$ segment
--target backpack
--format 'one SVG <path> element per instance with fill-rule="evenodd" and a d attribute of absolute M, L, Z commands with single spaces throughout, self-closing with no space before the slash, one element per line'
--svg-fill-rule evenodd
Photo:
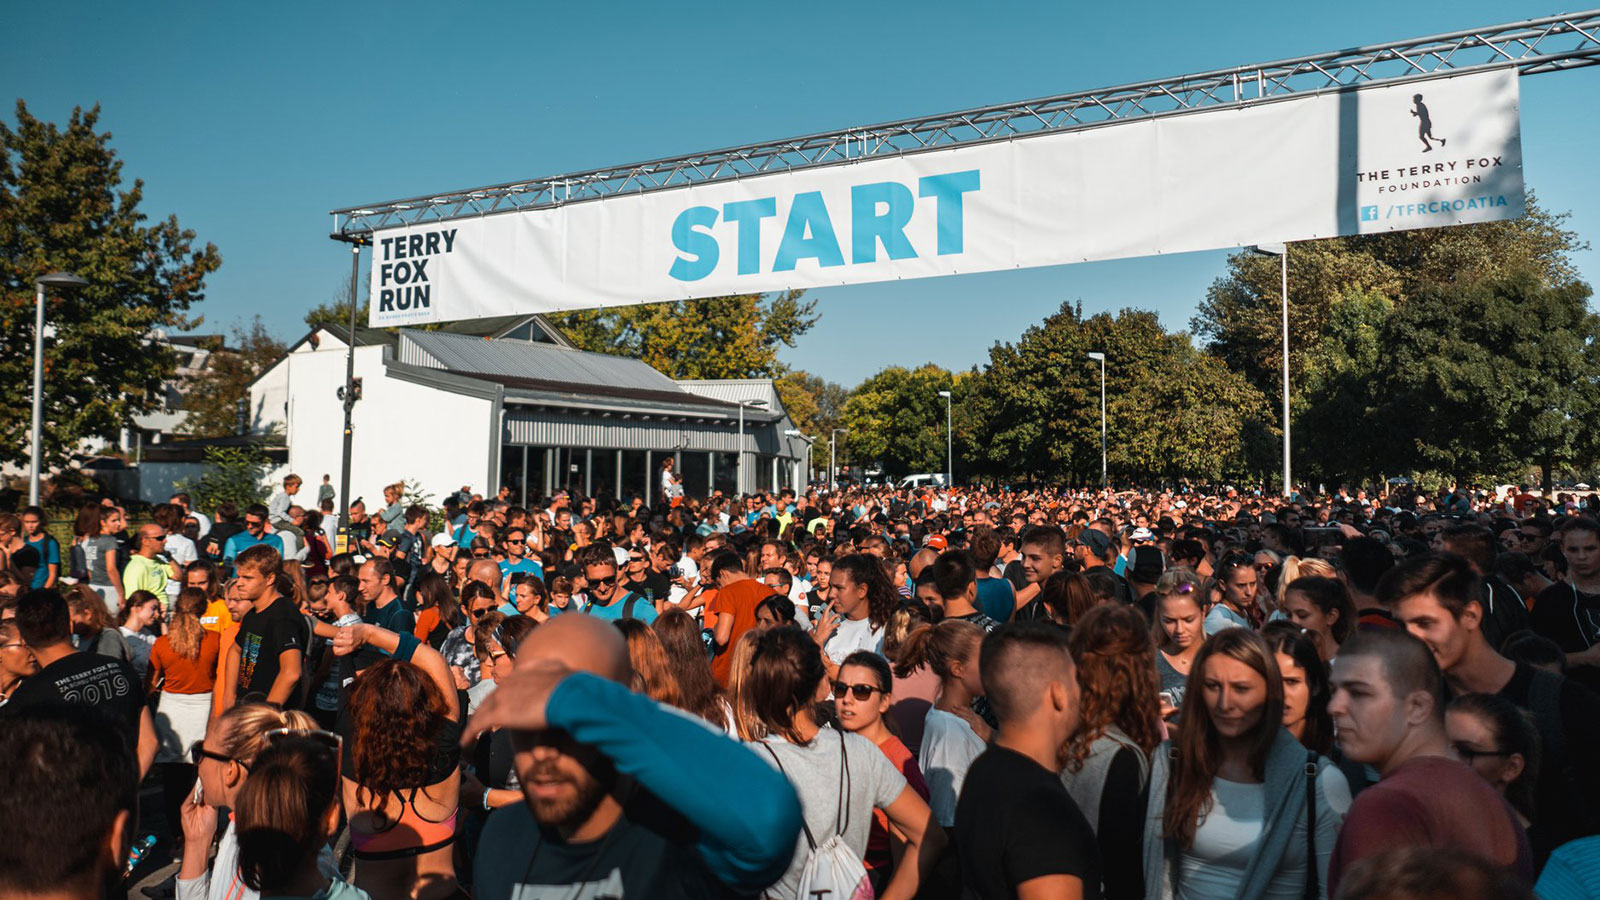
<path fill-rule="evenodd" d="M 802 825 L 810 852 L 801 870 L 797 896 L 806 900 L 873 900 L 875 895 L 862 860 L 844 841 L 843 832 L 848 828 L 847 801 L 851 795 L 849 769 L 844 734 L 839 731 L 841 766 L 840 791 L 834 833 L 819 845 L 802 817 Z M 770 746 L 762 741 L 762 746 L 772 756 L 780 771 L 787 777 L 780 760 Z"/>

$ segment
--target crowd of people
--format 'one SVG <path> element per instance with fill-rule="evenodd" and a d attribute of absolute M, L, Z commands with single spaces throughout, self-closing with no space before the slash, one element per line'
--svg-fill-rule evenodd
<path fill-rule="evenodd" d="M 44 510 L 0 516 L 0 897 L 119 898 L 152 845 L 169 849 L 178 871 L 143 893 L 199 900 L 256 898 L 871 898 L 1179 899 L 1600 898 L 1600 498 L 1534 493 L 1363 491 L 1271 497 L 1230 489 L 855 488 L 688 499 L 669 476 L 655 498 L 453 496 L 438 510 L 403 503 L 404 485 L 390 485 L 376 513 L 355 502 L 341 522 L 327 477 L 311 509 L 298 504 L 302 480 L 292 475 L 266 504 L 201 511 L 179 494 L 129 534 L 129 514 L 110 500 L 83 508 L 66 549 L 48 534 Z M 164 828 L 140 825 L 140 785 L 160 794 Z"/>

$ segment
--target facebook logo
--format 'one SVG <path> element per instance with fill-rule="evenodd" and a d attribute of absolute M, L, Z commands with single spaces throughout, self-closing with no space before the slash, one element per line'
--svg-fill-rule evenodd
<path fill-rule="evenodd" d="M 1380 220 L 1378 205 L 1368 205 L 1360 207 L 1360 220 L 1364 222 Z"/>

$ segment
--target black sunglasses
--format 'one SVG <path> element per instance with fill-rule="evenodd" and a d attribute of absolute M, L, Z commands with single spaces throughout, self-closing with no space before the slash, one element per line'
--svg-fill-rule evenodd
<path fill-rule="evenodd" d="M 480 619 L 492 610 L 489 608 L 477 608 L 470 611 L 471 614 L 474 619 Z"/>
<path fill-rule="evenodd" d="M 1454 748 L 1464 762 L 1471 763 L 1479 757 L 1508 757 L 1515 754 L 1508 751 L 1488 751 L 1476 750 L 1457 743 Z"/>
<path fill-rule="evenodd" d="M 223 763 L 236 762 L 248 772 L 249 765 L 235 758 L 208 750 L 203 746 L 203 740 L 193 742 L 189 749 L 189 753 L 192 764 L 198 766 L 202 759 L 208 758 Z"/>
<path fill-rule="evenodd" d="M 850 684 L 840 681 L 834 681 L 832 686 L 834 697 L 841 697 L 848 692 L 858 701 L 868 701 L 874 692 L 880 692 L 884 689 L 874 685 L 862 684 Z"/>
<path fill-rule="evenodd" d="M 489 558 L 490 554 L 487 552 L 472 552 L 472 558 L 477 559 L 484 559 Z"/>
<path fill-rule="evenodd" d="M 596 585 L 608 585 L 615 584 L 617 580 L 617 575 L 612 575 L 600 578 L 590 579 L 591 584 Z"/>

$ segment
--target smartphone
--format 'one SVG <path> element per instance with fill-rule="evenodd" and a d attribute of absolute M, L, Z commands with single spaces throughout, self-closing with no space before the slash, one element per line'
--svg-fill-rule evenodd
<path fill-rule="evenodd" d="M 1170 690 L 1163 690 L 1158 693 L 1158 698 L 1160 702 L 1166 706 L 1174 707 L 1178 706 L 1175 702 L 1173 694 Z"/>

